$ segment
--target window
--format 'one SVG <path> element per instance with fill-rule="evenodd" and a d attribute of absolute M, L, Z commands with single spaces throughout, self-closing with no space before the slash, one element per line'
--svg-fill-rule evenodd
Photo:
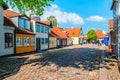
<path fill-rule="evenodd" d="M 24 19 L 20 18 L 19 19 L 19 26 L 22 28 L 24 28 Z"/>
<path fill-rule="evenodd" d="M 25 20 L 25 29 L 29 29 L 30 31 L 30 24 L 28 20 Z"/>
<path fill-rule="evenodd" d="M 31 38 L 31 45 L 35 46 L 35 41 L 37 40 L 35 38 Z"/>
<path fill-rule="evenodd" d="M 48 27 L 45 27 L 45 33 L 48 33 Z"/>
<path fill-rule="evenodd" d="M 48 38 L 45 38 L 45 44 L 48 44 Z"/>
<path fill-rule="evenodd" d="M 20 37 L 16 37 L 16 46 L 22 46 L 22 38 Z"/>
<path fill-rule="evenodd" d="M 41 44 L 44 44 L 44 38 L 41 38 Z"/>
<path fill-rule="evenodd" d="M 13 37 L 12 33 L 5 33 L 5 48 L 12 47 L 13 47 Z"/>
<path fill-rule="evenodd" d="M 40 25 L 36 24 L 36 32 L 40 32 Z"/>
<path fill-rule="evenodd" d="M 50 34 L 51 32 L 51 28 L 49 26 L 48 31 Z"/>
<path fill-rule="evenodd" d="M 29 46 L 30 44 L 29 38 L 24 38 L 24 44 L 25 46 Z"/>
<path fill-rule="evenodd" d="M 44 33 L 45 31 L 44 30 L 44 26 L 41 26 L 41 32 Z"/>
<path fill-rule="evenodd" d="M 30 31 L 30 23 L 27 19 L 21 18 L 19 18 L 19 27 L 23 28 L 24 29 L 29 29 Z"/>

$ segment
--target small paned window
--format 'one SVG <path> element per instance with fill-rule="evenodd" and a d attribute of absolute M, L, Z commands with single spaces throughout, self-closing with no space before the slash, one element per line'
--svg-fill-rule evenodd
<path fill-rule="evenodd" d="M 24 44 L 25 46 L 29 46 L 30 45 L 30 41 L 28 37 L 24 38 Z"/>
<path fill-rule="evenodd" d="M 5 33 L 5 48 L 13 47 L 13 34 L 11 33 Z"/>
<path fill-rule="evenodd" d="M 20 37 L 16 37 L 16 46 L 22 46 L 22 38 Z"/>

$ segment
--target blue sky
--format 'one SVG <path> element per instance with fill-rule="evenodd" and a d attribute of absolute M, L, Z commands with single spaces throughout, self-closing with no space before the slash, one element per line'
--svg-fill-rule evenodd
<path fill-rule="evenodd" d="M 51 7 L 47 7 L 45 10 L 44 15 L 41 17 L 44 19 L 48 16 L 52 15 L 56 16 L 56 17 L 58 21 L 59 26 L 64 28 L 77 27 L 82 27 L 83 29 L 84 34 L 86 34 L 87 33 L 89 29 L 93 29 L 97 30 L 100 29 L 104 31 L 107 31 L 108 33 L 108 23 L 109 19 L 112 19 L 112 11 L 110 11 L 111 3 L 112 5 L 112 0 L 73 0 L 75 1 L 71 0 L 54 0 L 56 1 L 52 2 L 52 6 Z"/>
<path fill-rule="evenodd" d="M 88 30 L 93 29 L 97 30 L 99 29 L 103 31 L 107 32 L 109 31 L 108 27 L 108 23 L 109 19 L 112 19 L 112 11 L 110 9 L 112 2 L 112 0 L 54 0 L 56 1 L 52 2 L 50 7 L 46 7 L 44 13 L 41 17 L 41 20 L 46 21 L 47 19 L 47 17 L 51 16 L 51 15 L 56 17 L 58 22 L 58 26 L 64 28 L 69 28 L 82 27 L 84 35 L 85 34 L 87 34 Z M 27 12 L 28 14 L 31 12 Z M 15 11 L 17 10 L 15 9 L 14 9 Z"/>

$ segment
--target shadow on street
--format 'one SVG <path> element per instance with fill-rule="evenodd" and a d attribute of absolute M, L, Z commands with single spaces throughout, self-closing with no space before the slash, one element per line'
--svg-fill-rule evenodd
<path fill-rule="evenodd" d="M 10 72 L 9 76 L 8 74 L 6 75 L 0 76 L 2 78 L 4 78 L 17 74 L 21 67 L 29 64 L 33 64 L 30 66 L 40 66 L 39 69 L 45 66 L 51 66 L 49 65 L 53 64 L 57 65 L 58 70 L 61 67 L 71 67 L 84 70 L 91 71 L 95 70 L 99 70 L 100 66 L 101 50 L 97 48 L 80 47 L 80 48 L 65 49 L 55 50 L 50 51 L 52 50 L 50 50 L 42 52 L 42 54 L 40 53 L 35 53 L 23 54 L 10 57 L 1 57 L 0 60 L 0 70 L 10 71 L 8 72 Z M 29 59 L 29 55 L 32 55 L 33 57 L 37 56 L 37 58 Z M 108 65 L 107 68 L 108 69 L 110 69 Z M 24 57 L 25 56 L 27 57 Z"/>

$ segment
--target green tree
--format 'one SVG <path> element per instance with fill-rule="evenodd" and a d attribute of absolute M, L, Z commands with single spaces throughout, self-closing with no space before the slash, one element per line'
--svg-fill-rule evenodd
<path fill-rule="evenodd" d="M 97 38 L 96 31 L 93 29 L 92 29 L 88 31 L 87 35 L 87 39 L 92 40 L 98 39 Z"/>
<path fill-rule="evenodd" d="M 51 21 L 53 26 L 57 26 L 57 18 L 56 20 L 55 16 L 51 16 L 46 19 L 49 21 Z"/>
<path fill-rule="evenodd" d="M 44 9 L 46 6 L 50 6 L 50 3 L 48 3 L 55 0 L 0 0 L 0 5 L 3 5 L 4 3 L 10 5 L 12 8 L 17 7 L 20 13 L 23 14 L 26 12 L 24 11 L 31 11 L 32 13 L 33 15 L 33 13 L 37 15 L 42 15 L 44 11 Z"/>

